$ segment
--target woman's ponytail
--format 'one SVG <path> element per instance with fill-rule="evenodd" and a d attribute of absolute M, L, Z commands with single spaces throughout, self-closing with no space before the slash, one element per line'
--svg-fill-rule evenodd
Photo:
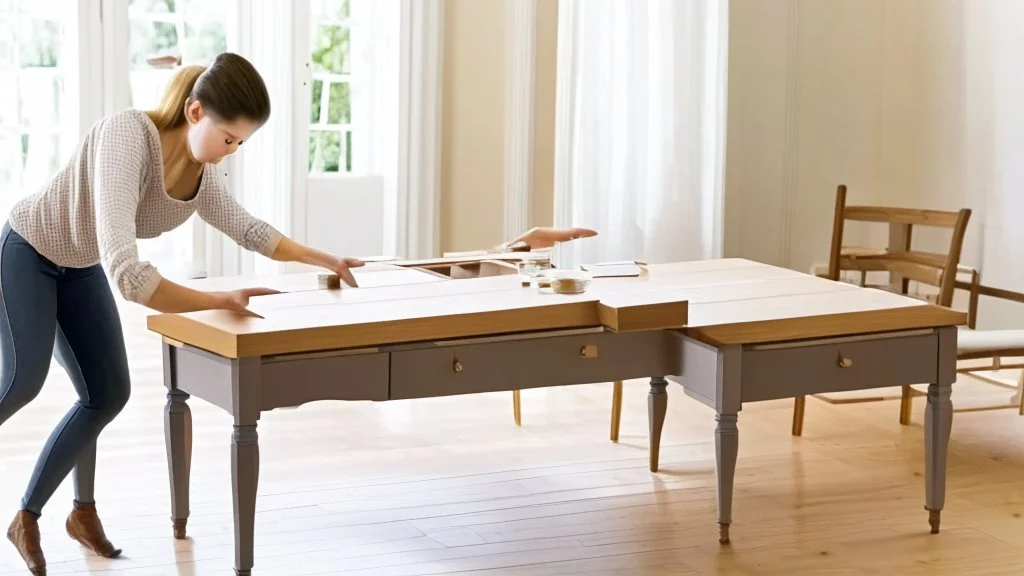
<path fill-rule="evenodd" d="M 157 108 L 146 112 L 160 131 L 176 128 L 185 122 L 185 106 L 200 75 L 207 69 L 203 66 L 191 65 L 182 68 L 173 78 L 171 82 L 164 92 Z"/>

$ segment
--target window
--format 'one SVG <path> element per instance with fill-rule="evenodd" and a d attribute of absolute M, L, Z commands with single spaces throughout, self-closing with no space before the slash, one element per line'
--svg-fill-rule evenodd
<path fill-rule="evenodd" d="M 129 28 L 129 57 L 131 96 L 131 106 L 146 109 L 155 107 L 168 81 L 177 71 L 177 65 L 209 64 L 217 54 L 227 51 L 228 2 L 201 2 L 197 0 L 128 0 Z"/>
<path fill-rule="evenodd" d="M 293 227 L 298 239 L 315 247 L 337 253 L 364 255 L 383 254 L 387 209 L 397 193 L 399 177 L 400 57 L 403 6 L 408 4 L 397 0 L 299 0 L 297 11 L 306 25 L 296 27 L 295 48 L 301 60 L 296 64 L 303 87 L 296 105 L 295 145 L 301 148 L 302 161 L 296 161 L 295 170 L 306 178 L 295 190 L 298 215 Z"/>
<path fill-rule="evenodd" d="M 60 170 L 77 144 L 79 111 L 74 93 L 79 62 L 75 41 L 77 22 L 77 13 L 60 0 L 0 0 L 0 125 L 0 215 L 4 220 L 16 201 L 34 192 Z"/>
<path fill-rule="evenodd" d="M 352 38 L 352 27 L 360 25 L 351 18 L 349 0 L 311 0 L 310 5 L 311 26 L 310 31 L 310 67 L 311 71 L 309 145 L 309 172 L 314 173 L 349 173 L 353 172 L 352 155 L 352 118 L 351 99 L 353 79 L 351 58 Z"/>

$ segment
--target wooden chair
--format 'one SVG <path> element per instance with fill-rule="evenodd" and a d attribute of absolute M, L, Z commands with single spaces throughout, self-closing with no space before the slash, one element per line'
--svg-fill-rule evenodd
<path fill-rule="evenodd" d="M 956 288 L 969 292 L 967 325 L 958 332 L 957 360 L 964 361 L 989 360 L 983 365 L 974 364 L 958 367 L 957 372 L 978 380 L 1002 387 L 1015 389 L 1015 396 L 1009 404 L 956 409 L 953 412 L 971 412 L 997 409 L 1016 408 L 1019 415 L 1024 415 L 1024 363 L 1004 363 L 1004 359 L 1020 358 L 1024 357 L 1024 329 L 1008 329 L 978 330 L 977 325 L 979 301 L 981 296 L 989 297 L 1016 303 L 1024 304 L 1024 294 L 1018 292 L 981 285 L 979 272 L 972 268 L 961 266 L 958 272 L 969 275 L 969 280 L 957 280 Z M 1012 369 L 1022 370 L 1018 378 L 1016 386 L 1010 386 L 1000 381 L 978 373 L 997 370 Z"/>
<path fill-rule="evenodd" d="M 861 285 L 884 289 L 926 299 L 939 306 L 952 307 L 962 246 L 971 210 L 944 211 L 878 206 L 850 206 L 846 204 L 847 186 L 841 185 L 837 188 L 828 271 L 822 276 L 839 282 L 844 271 L 860 272 Z M 889 228 L 888 246 L 883 250 L 843 245 L 844 226 L 847 221 L 886 223 Z M 912 234 L 915 227 L 933 227 L 951 230 L 948 251 L 944 254 L 912 250 Z M 905 385 L 902 389 L 899 418 L 901 424 L 909 425 L 913 396 L 922 394 Z M 792 433 L 796 437 L 802 434 L 806 397 L 795 398 Z M 880 397 L 838 400 L 816 395 L 815 397 L 831 403 L 845 403 L 887 400 L 891 398 Z M 888 284 L 872 285 L 866 282 L 867 274 L 873 272 L 888 273 Z M 930 294 L 913 293 L 909 290 L 912 282 L 938 290 Z"/>

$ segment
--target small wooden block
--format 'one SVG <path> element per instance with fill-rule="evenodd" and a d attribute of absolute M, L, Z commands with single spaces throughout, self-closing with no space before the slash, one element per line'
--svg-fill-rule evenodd
<path fill-rule="evenodd" d="M 322 273 L 317 275 L 318 289 L 340 289 L 341 285 L 340 276 L 336 274 Z"/>

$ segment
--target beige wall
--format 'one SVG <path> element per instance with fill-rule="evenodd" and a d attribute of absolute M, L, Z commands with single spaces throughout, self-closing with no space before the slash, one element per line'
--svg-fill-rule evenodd
<path fill-rule="evenodd" d="M 442 130 L 442 171 L 441 244 L 444 251 L 481 249 L 503 241 L 504 211 L 506 24 L 506 0 L 446 0 L 445 10 Z M 555 76 L 555 50 L 557 19 L 557 0 L 539 0 L 536 48 L 534 185 L 533 208 L 534 225 L 550 225 L 553 220 L 553 171 Z"/>
<path fill-rule="evenodd" d="M 443 251 L 479 249 L 501 242 L 503 224 L 503 199 L 505 64 L 505 0 L 447 0 L 445 4 L 442 129 L 442 177 L 441 242 Z"/>
<path fill-rule="evenodd" d="M 1018 103 L 1024 100 L 1024 41 L 1018 32 L 1024 24 L 1024 2 L 1011 0 L 732 0 L 730 22 L 730 102 L 728 115 L 726 255 L 745 256 L 802 270 L 827 259 L 835 188 L 840 182 L 850 186 L 851 202 L 956 210 L 964 206 L 972 209 L 962 261 L 982 268 L 984 282 L 1024 291 L 1024 276 L 1018 263 L 1024 256 L 1024 230 L 996 207 L 1019 215 L 1024 209 L 1024 161 L 1024 112 Z M 982 313 L 981 324 L 1024 324 L 1024 307 L 989 306 L 991 313 Z M 854 226 L 849 242 L 884 241 L 885 231 L 876 225 Z M 926 249 L 944 250 L 948 245 L 948 233 L 920 236 Z"/>

